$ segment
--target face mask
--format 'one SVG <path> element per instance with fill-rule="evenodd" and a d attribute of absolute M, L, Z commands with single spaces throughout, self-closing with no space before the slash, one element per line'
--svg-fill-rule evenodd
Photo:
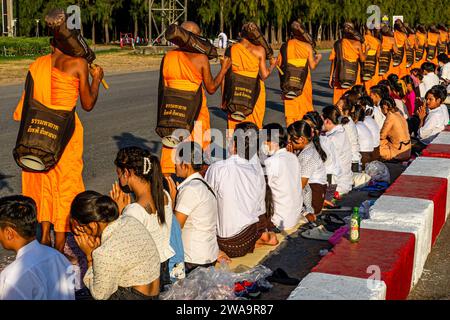
<path fill-rule="evenodd" d="M 275 152 L 274 150 L 270 150 L 268 145 L 267 144 L 263 144 L 261 147 L 261 150 L 264 155 L 268 156 L 272 156 Z"/>
<path fill-rule="evenodd" d="M 123 192 L 127 194 L 130 194 L 132 191 L 128 185 L 122 185 L 119 180 L 119 186 L 122 191 Z"/>
<path fill-rule="evenodd" d="M 124 186 L 119 183 L 119 186 L 122 191 L 123 192 L 127 194 L 130 194 L 132 191 L 128 185 L 124 185 Z"/>

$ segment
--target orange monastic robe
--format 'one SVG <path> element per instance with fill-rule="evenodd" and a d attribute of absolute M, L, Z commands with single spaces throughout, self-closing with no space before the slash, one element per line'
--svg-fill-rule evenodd
<path fill-rule="evenodd" d="M 259 72 L 259 59 L 240 43 L 232 45 L 231 49 L 232 71 L 238 74 L 251 77 L 256 77 Z M 252 113 L 242 121 L 237 121 L 233 119 L 228 114 L 228 129 L 232 130 L 241 122 L 251 122 L 255 124 L 260 128 L 262 128 L 264 118 L 266 102 L 266 97 L 264 81 L 260 80 L 260 93 Z"/>
<path fill-rule="evenodd" d="M 359 56 L 358 47 L 354 44 L 355 40 L 342 39 L 342 43 L 343 59 L 350 61 L 359 61 Z M 351 88 L 344 89 L 339 87 L 335 82 L 334 86 L 333 99 L 333 104 L 335 105 L 343 94 L 351 89 Z M 358 66 L 357 78 L 355 84 L 356 85 L 361 85 L 360 66 Z M 332 61 L 336 59 L 336 53 L 333 47 L 329 60 Z M 336 60 L 335 65 L 336 67 Z"/>
<path fill-rule="evenodd" d="M 436 46 L 436 51 L 435 56 L 430 62 L 434 63 L 436 65 L 438 64 L 437 55 L 437 44 L 439 40 L 440 34 L 429 32 L 428 33 L 428 38 L 427 36 L 428 41 L 427 44 L 429 45 Z"/>
<path fill-rule="evenodd" d="M 382 36 L 382 40 L 381 49 L 383 51 L 391 51 L 391 54 L 393 53 L 395 41 L 394 37 Z M 381 79 L 379 80 L 386 80 L 389 75 L 389 74 L 393 73 L 393 66 L 392 55 L 391 56 L 391 59 L 389 68 L 388 70 L 385 74 L 380 77 Z"/>
<path fill-rule="evenodd" d="M 421 60 L 417 61 L 415 61 L 411 68 L 411 69 L 415 69 L 416 68 L 420 69 L 422 64 L 427 61 L 426 56 L 426 48 L 425 48 L 427 41 L 427 35 L 420 32 L 416 32 L 416 36 L 418 45 L 419 48 L 424 47 L 424 53 Z"/>
<path fill-rule="evenodd" d="M 381 42 L 375 37 L 371 35 L 365 35 L 365 43 L 369 48 L 369 52 L 377 52 L 377 60 L 375 72 L 374 76 L 369 80 L 364 82 L 365 87 L 368 92 L 370 88 L 371 87 L 377 85 L 380 80 L 379 71 L 378 55 L 380 50 L 381 50 Z"/>
<path fill-rule="evenodd" d="M 69 217 L 71 203 L 76 195 L 85 190 L 82 177 L 83 163 L 82 157 L 83 153 L 83 127 L 77 114 L 75 114 L 75 131 L 60 160 L 54 168 L 45 173 L 33 173 L 22 171 L 22 191 L 24 195 L 33 198 L 37 205 L 37 216 L 38 222 L 48 222 L 52 223 L 56 232 L 70 232 Z M 29 68 L 34 81 L 34 98 L 49 108 L 59 110 L 72 110 L 76 105 L 79 94 L 79 79 L 69 75 L 57 69 L 52 66 L 51 54 L 37 59 Z M 20 101 L 14 113 L 14 120 L 19 121 L 21 120 L 24 95 Z"/>
<path fill-rule="evenodd" d="M 309 67 L 307 78 L 303 88 L 302 94 L 294 99 L 289 100 L 287 99 L 284 100 L 285 114 L 286 126 L 288 126 L 294 122 L 302 119 L 307 112 L 314 110 L 313 105 L 312 83 L 311 76 L 311 70 Z M 287 60 L 296 60 L 302 63 L 306 63 L 311 53 L 312 55 L 312 46 L 296 39 L 292 39 L 288 41 L 287 48 Z M 279 63 L 281 66 L 283 56 L 279 55 Z"/>
<path fill-rule="evenodd" d="M 407 40 L 407 42 L 409 43 L 410 49 L 411 47 L 414 51 L 415 50 L 416 40 L 416 35 L 414 34 L 409 34 Z M 410 72 L 413 68 L 413 66 L 415 62 L 415 53 L 414 55 L 414 60 L 412 65 L 408 68 L 407 69 L 408 75 L 410 75 Z M 405 58 L 406 60 L 406 57 Z"/>
<path fill-rule="evenodd" d="M 395 67 L 393 65 L 392 69 L 392 73 L 397 74 L 400 79 L 404 76 L 409 74 L 408 73 L 406 66 L 406 49 L 407 35 L 403 33 L 398 31 L 394 31 L 394 38 L 397 46 L 400 51 L 403 46 L 404 48 L 404 52 L 401 64 Z"/>
<path fill-rule="evenodd" d="M 440 43 L 444 43 L 446 44 L 446 48 L 445 53 L 448 53 L 447 50 L 448 52 L 447 48 L 447 44 L 449 40 L 449 36 L 448 32 L 441 30 L 439 30 L 440 34 L 439 41 Z"/>
<path fill-rule="evenodd" d="M 197 91 L 199 86 L 202 85 L 203 79 L 202 75 L 192 63 L 190 59 L 182 51 L 176 50 L 172 50 L 165 55 L 163 69 L 163 73 L 164 85 L 171 88 L 190 91 Z M 203 99 L 201 108 L 190 137 L 186 140 L 195 141 L 205 149 L 210 145 L 210 136 L 209 132 L 210 126 L 210 116 L 207 104 L 206 96 L 204 90 L 202 89 Z M 164 146 L 162 147 L 161 164 L 163 174 L 170 174 L 175 173 L 175 167 L 174 158 L 176 148 L 168 148 Z"/>

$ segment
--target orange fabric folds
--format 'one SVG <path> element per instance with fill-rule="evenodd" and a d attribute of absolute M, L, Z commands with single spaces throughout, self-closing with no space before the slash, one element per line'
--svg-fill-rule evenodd
<path fill-rule="evenodd" d="M 83 128 L 80 120 L 76 114 L 74 133 L 57 165 L 49 171 L 44 173 L 38 173 L 22 172 L 22 190 L 23 194 L 32 198 L 36 201 L 38 213 L 38 222 L 46 221 L 52 223 L 56 232 L 70 232 L 69 221 L 70 205 L 75 196 L 84 190 L 84 184 L 82 178 L 83 162 L 82 158 L 83 150 Z M 57 69 L 52 67 L 51 55 L 47 55 L 36 60 L 29 68 L 35 84 L 34 91 L 34 98 L 49 108 L 59 110 L 72 110 L 76 105 L 79 93 L 79 80 Z M 14 120 L 20 121 L 22 112 L 24 95 L 23 94 L 14 113 Z"/>

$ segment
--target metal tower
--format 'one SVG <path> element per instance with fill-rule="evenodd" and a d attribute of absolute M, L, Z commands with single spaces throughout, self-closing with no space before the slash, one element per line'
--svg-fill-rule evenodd
<path fill-rule="evenodd" d="M 155 0 L 149 0 L 149 38 L 152 40 L 148 43 L 152 45 L 161 39 L 161 43 L 165 44 L 164 34 L 167 26 L 181 20 L 183 18 L 187 21 L 187 14 L 188 0 L 159 0 L 157 4 Z M 152 38 L 153 27 L 155 27 L 157 35 L 157 38 Z M 159 27 L 155 17 L 160 17 L 160 25 Z"/>

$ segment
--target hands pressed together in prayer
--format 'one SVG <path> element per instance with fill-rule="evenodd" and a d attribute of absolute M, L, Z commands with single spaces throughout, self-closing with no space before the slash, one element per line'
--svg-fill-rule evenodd
<path fill-rule="evenodd" d="M 112 189 L 109 194 L 111 198 L 115 201 L 118 206 L 119 210 L 119 214 L 121 214 L 124 208 L 131 203 L 131 199 L 129 194 L 124 193 L 120 188 L 119 184 L 117 181 L 112 185 Z"/>

